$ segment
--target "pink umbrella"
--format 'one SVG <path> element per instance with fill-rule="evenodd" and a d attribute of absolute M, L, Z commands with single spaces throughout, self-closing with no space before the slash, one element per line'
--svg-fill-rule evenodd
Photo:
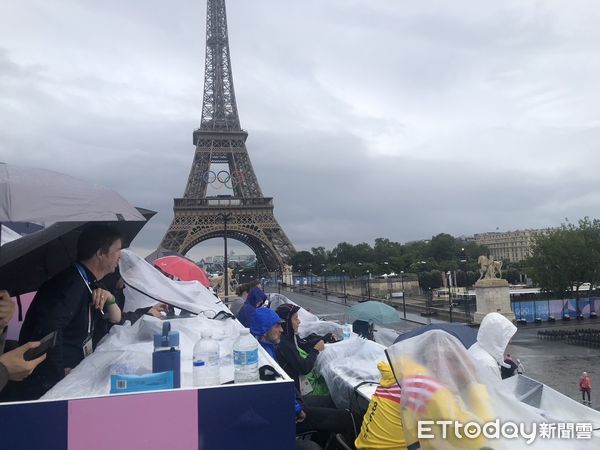
<path fill-rule="evenodd" d="M 177 278 L 184 281 L 197 281 L 206 287 L 210 287 L 211 284 L 205 271 L 194 262 L 191 260 L 182 256 L 172 255 L 156 259 L 152 264 L 164 272 Z"/>

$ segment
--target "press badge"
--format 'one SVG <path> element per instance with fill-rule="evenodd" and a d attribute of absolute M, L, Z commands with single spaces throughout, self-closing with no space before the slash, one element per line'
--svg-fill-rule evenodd
<path fill-rule="evenodd" d="M 91 336 L 88 336 L 84 342 L 82 347 L 83 351 L 84 358 L 92 354 L 93 353 L 93 349 L 92 340 Z"/>
<path fill-rule="evenodd" d="M 313 388 L 308 379 L 306 375 L 300 375 L 299 378 L 299 382 L 300 392 L 302 396 L 305 396 L 309 394 L 313 391 Z"/>

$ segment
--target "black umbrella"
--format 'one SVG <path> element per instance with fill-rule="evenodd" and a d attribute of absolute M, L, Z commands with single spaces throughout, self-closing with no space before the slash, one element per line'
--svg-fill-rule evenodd
<path fill-rule="evenodd" d="M 127 247 L 147 222 L 156 212 L 140 208 L 138 208 L 139 212 L 145 217 L 146 221 L 139 220 L 129 221 L 60 222 L 56 223 L 44 229 L 3 245 L 0 255 L 0 288 L 8 290 L 13 296 L 37 290 L 45 281 L 75 262 L 78 238 L 85 227 L 91 223 L 96 224 L 100 223 L 112 226 L 120 231 L 124 238 L 123 247 Z"/>
<path fill-rule="evenodd" d="M 461 342 L 467 349 L 477 341 L 477 331 L 465 325 L 450 323 L 435 323 L 420 327 L 398 336 L 394 343 L 402 341 L 419 335 L 432 330 L 442 330 L 454 336 L 461 341 Z"/>

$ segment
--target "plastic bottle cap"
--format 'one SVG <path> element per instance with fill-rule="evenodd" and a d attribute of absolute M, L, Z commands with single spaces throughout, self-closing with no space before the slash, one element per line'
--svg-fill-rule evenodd
<path fill-rule="evenodd" d="M 202 329 L 200 334 L 202 339 L 208 339 L 212 338 L 212 330 L 208 329 Z"/>

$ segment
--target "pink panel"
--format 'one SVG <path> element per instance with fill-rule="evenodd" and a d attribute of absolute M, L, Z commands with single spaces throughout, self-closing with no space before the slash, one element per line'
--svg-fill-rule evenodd
<path fill-rule="evenodd" d="M 196 390 L 186 390 L 144 394 L 136 394 L 69 401 L 68 416 L 68 450 L 104 450 L 108 449 L 149 450 L 164 450 L 168 449 L 189 450 L 198 450 L 198 395 Z"/>
<path fill-rule="evenodd" d="M 16 340 L 18 341 L 19 337 L 20 330 L 22 323 L 18 321 L 18 309 L 19 308 L 15 307 L 15 313 L 8 326 L 7 339 Z M 27 293 L 20 296 L 23 309 L 22 314 L 24 319 L 27 311 L 36 293 L 35 291 L 31 293 Z M 16 303 L 16 299 L 14 296 L 11 300 Z"/>

